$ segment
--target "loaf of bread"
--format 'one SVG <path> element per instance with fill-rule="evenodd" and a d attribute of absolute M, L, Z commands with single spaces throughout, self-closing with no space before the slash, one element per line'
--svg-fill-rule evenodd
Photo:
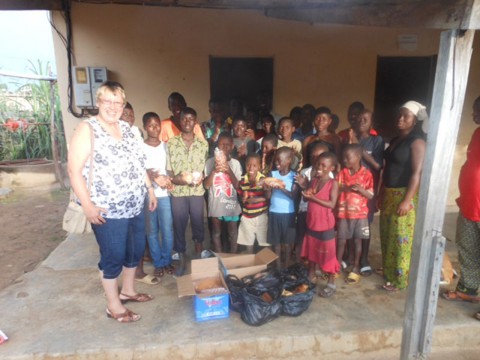
<path fill-rule="evenodd" d="M 295 293 L 302 293 L 308 291 L 309 286 L 306 284 L 302 284 L 298 286 L 297 286 L 293 292 L 293 293 L 297 294 Z"/>
<path fill-rule="evenodd" d="M 224 287 L 220 279 L 221 278 L 216 277 L 215 278 L 211 278 L 201 279 L 199 280 L 194 282 L 194 287 L 196 292 L 199 293 L 213 292 L 217 292 L 218 289 L 224 290 Z"/>
<path fill-rule="evenodd" d="M 272 187 L 273 188 L 283 189 L 285 188 L 285 184 L 282 180 L 272 177 L 267 177 L 265 178 L 264 179 L 264 183 L 268 186 Z"/>

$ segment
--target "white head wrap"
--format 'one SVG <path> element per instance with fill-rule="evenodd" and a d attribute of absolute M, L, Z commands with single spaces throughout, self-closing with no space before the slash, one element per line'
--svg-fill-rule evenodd
<path fill-rule="evenodd" d="M 426 134 L 428 130 L 428 122 L 429 118 L 427 113 L 426 111 L 426 107 L 418 102 L 414 101 L 409 101 L 404 104 L 400 107 L 408 109 L 410 111 L 416 116 L 417 120 L 422 122 L 422 129 Z"/>

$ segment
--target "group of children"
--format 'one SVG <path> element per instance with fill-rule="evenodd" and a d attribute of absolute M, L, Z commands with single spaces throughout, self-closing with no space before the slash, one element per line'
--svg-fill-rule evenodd
<path fill-rule="evenodd" d="M 375 153 L 384 143 L 370 140 L 372 113 L 359 107 L 349 109 L 349 120 L 352 112 L 351 128 L 347 139 L 343 141 L 329 129 L 332 117 L 327 108 L 319 108 L 313 120 L 314 134 L 303 133 L 303 142 L 295 137 L 301 124 L 290 116 L 280 119 L 277 128 L 264 126 L 263 137 L 255 139 L 256 124 L 251 125 L 240 115 L 229 126 L 213 103 L 210 108 L 215 109 L 210 122 L 202 124 L 203 134 L 209 146 L 195 146 L 194 141 L 206 143 L 193 129 L 197 125 L 196 114 L 184 109 L 180 112 L 178 124 L 180 132 L 172 143 L 179 141 L 189 157 L 196 151 L 195 166 L 204 170 L 200 175 L 190 171 L 186 164 L 183 169 L 171 165 L 178 151 L 173 152 L 169 138 L 166 145 L 161 139 L 162 122 L 156 113 L 146 113 L 143 118 L 143 125 L 146 135 L 145 146 L 150 176 L 156 188 L 155 193 L 160 203 L 148 226 L 148 242 L 155 269 L 155 278 L 174 271 L 171 261 L 172 243 L 182 259 L 185 249 L 178 246 L 178 237 L 184 237 L 186 222 L 180 227 L 176 223 L 176 214 L 183 209 L 171 209 L 179 206 L 178 197 L 190 196 L 191 191 L 185 194 L 177 188 L 198 189 L 193 195 L 202 196 L 207 189 L 206 197 L 210 232 L 213 248 L 217 252 L 223 251 L 222 239 L 228 239 L 229 251 L 236 253 L 240 244 L 251 254 L 254 250 L 255 240 L 260 247 L 271 246 L 278 256 L 277 267 L 285 267 L 296 261 L 308 260 L 309 277 L 314 282 L 321 278 L 327 279 L 327 286 L 319 291 L 320 296 L 329 297 L 335 293 L 335 281 L 341 269 L 350 268 L 345 282 L 357 283 L 362 275 L 372 274 L 368 263 L 369 227 L 374 212 L 373 199 L 381 165 Z M 199 208 L 192 212 L 184 206 L 184 213 L 189 213 L 192 224 L 199 221 Z M 194 235 L 197 255 L 203 247 L 196 246 L 203 241 L 203 237 Z M 182 121 L 184 116 L 195 117 L 195 125 Z M 180 264 L 178 275 L 183 274 L 185 264 Z M 163 235 L 159 246 L 159 231 Z M 139 276 L 147 276 L 142 270 Z"/>

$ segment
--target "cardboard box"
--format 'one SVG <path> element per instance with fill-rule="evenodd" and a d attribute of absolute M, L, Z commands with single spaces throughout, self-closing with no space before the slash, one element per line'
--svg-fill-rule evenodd
<path fill-rule="evenodd" d="M 194 296 L 194 308 L 196 321 L 202 321 L 225 318 L 229 317 L 229 292 L 219 267 L 219 259 L 216 257 L 204 259 L 192 260 L 191 264 L 192 270 L 191 274 L 176 278 L 178 297 L 190 296 Z M 202 293 L 197 292 L 200 286 L 207 286 Z M 214 289 L 210 289 L 209 284 L 213 285 Z"/>
<path fill-rule="evenodd" d="M 223 266 L 222 269 L 225 275 L 231 274 L 236 276 L 240 279 L 249 275 L 253 275 L 266 270 L 268 265 L 269 264 L 277 259 L 278 257 L 273 251 L 268 248 L 265 248 L 256 254 L 250 254 L 236 255 L 219 253 L 218 255 Z"/>

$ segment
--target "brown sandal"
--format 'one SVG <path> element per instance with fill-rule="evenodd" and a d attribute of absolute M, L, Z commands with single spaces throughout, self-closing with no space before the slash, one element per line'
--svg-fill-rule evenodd
<path fill-rule="evenodd" d="M 124 313 L 116 314 L 112 312 L 107 308 L 106 311 L 107 317 L 119 321 L 117 322 L 126 323 L 135 322 L 141 319 L 141 315 L 135 313 L 130 310 L 126 309 Z"/>
<path fill-rule="evenodd" d="M 174 265 L 169 264 L 171 265 L 168 265 L 164 268 L 167 274 L 172 275 L 174 273 L 175 269 L 173 266 Z"/>
<path fill-rule="evenodd" d="M 389 282 L 388 282 L 383 285 L 382 284 L 382 288 L 388 292 L 396 292 L 400 290 L 400 289 L 396 287 L 396 286 Z"/>
<path fill-rule="evenodd" d="M 473 295 L 466 294 L 459 291 L 447 291 L 442 294 L 443 298 L 449 301 L 465 301 L 469 302 L 476 303 L 480 302 L 480 297 Z"/>
<path fill-rule="evenodd" d="M 162 267 L 158 268 L 155 268 L 153 275 L 154 276 L 158 278 L 163 277 L 164 275 L 164 268 Z"/>
<path fill-rule="evenodd" d="M 123 304 L 130 302 L 147 302 L 153 300 L 153 296 L 148 294 L 142 293 L 138 293 L 135 295 L 130 296 L 122 293 L 120 293 L 120 296 L 125 297 L 123 298 L 124 299 L 120 298 L 120 302 Z"/>

